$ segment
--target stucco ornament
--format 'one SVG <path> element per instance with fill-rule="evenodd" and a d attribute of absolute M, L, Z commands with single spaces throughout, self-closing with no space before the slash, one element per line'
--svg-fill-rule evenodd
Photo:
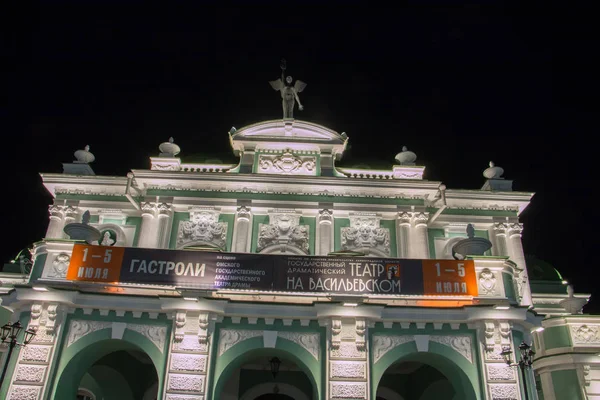
<path fill-rule="evenodd" d="M 219 336 L 219 350 L 218 355 L 221 356 L 228 350 L 235 345 L 245 340 L 250 339 L 256 337 L 263 336 L 263 330 L 243 330 L 225 329 L 221 329 Z"/>
<path fill-rule="evenodd" d="M 599 333 L 600 331 L 599 326 L 592 326 L 583 324 L 585 325 L 579 325 L 571 326 L 571 330 L 574 343 L 581 344 L 600 343 L 600 337 Z"/>
<path fill-rule="evenodd" d="M 178 241 L 178 246 L 183 246 L 188 243 L 201 242 L 214 245 L 219 248 L 224 248 L 226 242 L 227 226 L 227 222 L 219 222 L 219 212 L 214 210 L 190 211 L 190 220 L 179 224 Z"/>
<path fill-rule="evenodd" d="M 287 150 L 283 154 L 275 156 L 267 155 L 260 155 L 259 160 L 259 167 L 261 172 L 271 173 L 286 174 L 313 175 L 316 167 L 316 157 L 301 157 L 295 156 L 291 151 Z"/>
<path fill-rule="evenodd" d="M 112 322 L 102 321 L 73 320 L 71 320 L 69 327 L 69 332 L 67 342 L 67 347 L 71 346 L 75 342 L 85 336 L 96 331 L 112 327 Z"/>
<path fill-rule="evenodd" d="M 70 261 L 70 255 L 66 253 L 61 253 L 57 255 L 52 263 L 52 268 L 48 276 L 54 278 L 65 278 Z"/>
<path fill-rule="evenodd" d="M 278 332 L 278 336 L 284 339 L 289 340 L 299 345 L 304 348 L 318 361 L 320 352 L 320 335 L 317 333 L 293 332 Z"/>
<path fill-rule="evenodd" d="M 341 234 L 342 248 L 345 250 L 353 250 L 365 248 L 373 248 L 381 251 L 386 254 L 390 254 L 390 234 L 389 229 L 380 227 L 380 218 L 375 216 L 350 216 L 350 227 L 341 228 Z"/>
<path fill-rule="evenodd" d="M 471 336 L 430 336 L 429 341 L 436 342 L 450 347 L 459 353 L 464 357 L 470 362 L 472 363 L 473 361 L 471 343 Z"/>
<path fill-rule="evenodd" d="M 514 384 L 491 384 L 490 387 L 490 391 L 492 396 L 492 400 L 517 400 L 519 399 L 517 386 Z"/>
<path fill-rule="evenodd" d="M 148 325 L 138 324 L 128 324 L 126 328 L 135 331 L 143 335 L 149 339 L 158 349 L 163 354 L 166 336 L 167 328 L 164 326 Z"/>
<path fill-rule="evenodd" d="M 269 224 L 259 224 L 259 235 L 257 243 L 257 251 L 261 251 L 270 245 L 284 244 L 295 247 L 306 253 L 308 249 L 309 230 L 308 225 L 299 225 L 300 215 L 292 213 L 271 213 L 269 216 Z"/>
<path fill-rule="evenodd" d="M 480 293 L 484 295 L 490 295 L 496 293 L 496 288 L 497 280 L 495 275 L 489 268 L 485 268 L 480 271 L 479 278 Z"/>
<path fill-rule="evenodd" d="M 374 363 L 376 363 L 387 353 L 396 347 L 406 343 L 414 341 L 414 336 L 410 335 L 373 335 L 373 355 Z"/>

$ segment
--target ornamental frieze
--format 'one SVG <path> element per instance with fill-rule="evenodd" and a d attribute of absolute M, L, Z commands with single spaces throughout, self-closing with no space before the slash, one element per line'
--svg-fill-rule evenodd
<path fill-rule="evenodd" d="M 296 156 L 291 152 L 287 151 L 279 155 L 270 155 L 260 154 L 258 161 L 258 168 L 260 173 L 283 174 L 306 175 L 312 176 L 316 175 L 316 156 Z"/>

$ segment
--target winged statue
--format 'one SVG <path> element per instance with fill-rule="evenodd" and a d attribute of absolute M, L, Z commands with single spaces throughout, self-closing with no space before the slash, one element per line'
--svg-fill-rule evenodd
<path fill-rule="evenodd" d="M 282 73 L 281 78 L 273 81 L 268 81 L 274 90 L 280 91 L 282 99 L 283 115 L 283 119 L 293 119 L 293 114 L 295 102 L 297 101 L 299 110 L 303 110 L 304 108 L 301 103 L 298 94 L 303 91 L 307 84 L 297 79 L 292 87 L 293 78 L 290 76 L 285 77 L 286 61 L 282 59 L 281 64 Z"/>

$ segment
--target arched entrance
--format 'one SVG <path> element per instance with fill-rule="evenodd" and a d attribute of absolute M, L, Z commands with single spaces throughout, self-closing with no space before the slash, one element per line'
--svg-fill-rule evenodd
<path fill-rule="evenodd" d="M 310 379 L 300 367 L 290 358 L 282 358 L 278 373 L 274 377 L 272 372 L 271 363 L 272 355 L 264 355 L 247 359 L 237 368 L 230 371 L 218 399 L 227 400 L 287 400 L 291 399 L 298 400 L 313 400 L 312 394 L 314 389 Z"/>
<path fill-rule="evenodd" d="M 113 351 L 97 360 L 86 372 L 79 384 L 78 397 L 84 400 L 91 399 L 95 400 L 106 399 L 157 400 L 158 376 L 150 358 L 143 352 L 135 349 Z"/>
<path fill-rule="evenodd" d="M 456 394 L 452 384 L 446 376 L 436 368 L 430 365 L 421 362 L 413 361 L 407 361 L 394 364 L 387 369 L 380 381 L 377 392 L 376 400 L 422 400 L 453 399 Z"/>
<path fill-rule="evenodd" d="M 164 359 L 157 346 L 144 336 L 136 332 L 125 331 L 123 339 L 110 339 L 110 329 L 105 329 L 88 334 L 66 347 L 61 353 L 52 392 L 51 398 L 68 400 L 83 399 L 99 400 L 103 399 L 126 400 L 156 400 L 162 384 L 160 377 L 164 371 L 160 368 Z"/>
<path fill-rule="evenodd" d="M 450 337 L 449 343 L 462 343 L 463 347 L 447 345 L 439 342 L 438 338 L 433 342 L 428 335 L 400 336 L 377 334 L 373 340 L 374 350 L 373 354 L 374 362 L 371 370 L 372 388 L 372 399 L 385 400 L 431 400 L 435 399 L 454 400 L 476 400 L 482 396 L 482 390 L 479 381 L 479 372 L 469 346 L 472 337 L 466 335 Z"/>

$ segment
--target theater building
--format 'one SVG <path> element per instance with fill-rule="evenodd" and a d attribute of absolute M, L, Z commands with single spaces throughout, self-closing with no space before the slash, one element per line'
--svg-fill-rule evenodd
<path fill-rule="evenodd" d="M 76 151 L 76 161 L 64 164 L 64 173 L 42 173 L 43 185 L 53 197 L 45 238 L 31 246 L 31 270 L 9 264 L 0 275 L 1 305 L 11 318 L 37 333 L 29 345 L 14 348 L 0 393 L 2 399 L 186 400 L 273 399 L 434 400 L 600 399 L 600 319 L 580 314 L 589 296 L 573 293 L 553 267 L 524 255 L 519 215 L 529 204 L 532 193 L 515 192 L 499 166 L 485 168 L 481 189 L 446 188 L 440 181 L 424 179 L 425 166 L 418 165 L 416 154 L 404 148 L 386 169 L 337 167 L 348 143 L 347 135 L 313 123 L 290 119 L 260 122 L 228 133 L 233 153 L 240 158 L 237 164 L 189 163 L 173 140 L 161 144 L 148 169 L 134 169 L 126 176 L 98 176 L 89 164 L 95 159 L 89 149 Z M 517 362 L 521 342 L 533 343 L 536 353 L 532 368 L 509 367 L 500 353 L 508 348 Z M 2 365 L 9 354 L 5 344 Z"/>

